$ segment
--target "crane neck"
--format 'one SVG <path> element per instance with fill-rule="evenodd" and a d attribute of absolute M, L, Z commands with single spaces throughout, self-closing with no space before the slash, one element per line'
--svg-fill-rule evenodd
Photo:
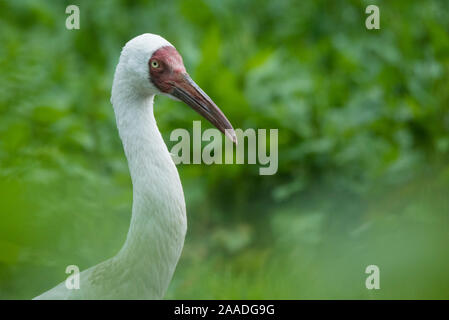
<path fill-rule="evenodd" d="M 137 287 L 143 290 L 135 295 L 141 298 L 162 298 L 170 282 L 183 247 L 187 225 L 184 195 L 178 172 L 157 126 L 153 111 L 154 95 L 144 96 L 137 94 L 133 94 L 132 88 L 120 87 L 119 91 L 115 80 L 111 100 L 112 100 L 119 134 L 122 141 L 131 176 L 133 188 L 133 195 L 132 216 L 126 242 L 115 259 L 126 267 Z"/>

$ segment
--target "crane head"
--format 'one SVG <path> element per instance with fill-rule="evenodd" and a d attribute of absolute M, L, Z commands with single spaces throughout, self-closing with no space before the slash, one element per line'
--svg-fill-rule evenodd
<path fill-rule="evenodd" d="M 127 69 L 134 70 L 134 75 L 140 80 L 145 77 L 148 85 L 143 87 L 148 94 L 162 94 L 185 103 L 206 119 L 235 143 L 237 143 L 236 135 L 231 124 L 224 114 L 207 94 L 194 82 L 186 71 L 182 58 L 173 45 L 160 36 L 152 34 L 144 34 L 129 41 L 124 48 L 120 59 L 120 63 L 124 63 Z M 145 75 L 142 72 L 142 65 L 145 61 Z"/>

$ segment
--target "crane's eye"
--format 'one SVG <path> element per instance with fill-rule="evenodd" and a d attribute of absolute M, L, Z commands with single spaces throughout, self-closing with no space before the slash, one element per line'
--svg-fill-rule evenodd
<path fill-rule="evenodd" d="M 155 60 L 152 60 L 151 62 L 151 66 L 154 68 L 159 68 L 159 62 Z"/>

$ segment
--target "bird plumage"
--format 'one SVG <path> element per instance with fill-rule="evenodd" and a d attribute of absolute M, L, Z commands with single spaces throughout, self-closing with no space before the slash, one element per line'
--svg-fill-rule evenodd
<path fill-rule="evenodd" d="M 129 167 L 133 188 L 132 216 L 126 241 L 120 251 L 113 257 L 80 273 L 80 289 L 67 289 L 64 282 L 39 296 L 35 299 L 159 299 L 163 298 L 172 277 L 183 247 L 187 226 L 185 202 L 181 182 L 176 167 L 164 142 L 157 125 L 153 110 L 155 94 L 162 94 L 184 102 L 208 120 L 233 141 L 236 142 L 235 133 L 229 121 L 215 104 L 187 74 L 180 55 L 170 43 L 158 35 L 150 34 L 143 34 L 129 41 L 122 50 L 113 81 L 111 99 L 116 119 L 117 126 Z"/>
<path fill-rule="evenodd" d="M 64 282 L 39 296 L 35 299 L 162 299 L 172 277 L 176 265 L 181 253 L 187 226 L 184 196 L 178 173 L 157 126 L 153 111 L 153 102 L 157 89 L 147 80 L 148 74 L 144 72 L 148 58 L 159 48 L 170 44 L 163 38 L 150 34 L 144 34 L 128 42 L 123 50 L 115 73 L 111 99 L 114 108 L 118 130 L 128 162 L 133 188 L 132 216 L 129 230 L 125 244 L 117 255 L 80 273 L 80 289 L 67 289 Z"/>

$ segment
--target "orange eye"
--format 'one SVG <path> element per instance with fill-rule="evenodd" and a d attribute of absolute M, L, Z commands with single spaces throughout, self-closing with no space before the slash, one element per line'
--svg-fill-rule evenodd
<path fill-rule="evenodd" d="M 154 68 L 159 68 L 159 62 L 155 60 L 152 60 L 151 62 L 151 66 Z"/>

